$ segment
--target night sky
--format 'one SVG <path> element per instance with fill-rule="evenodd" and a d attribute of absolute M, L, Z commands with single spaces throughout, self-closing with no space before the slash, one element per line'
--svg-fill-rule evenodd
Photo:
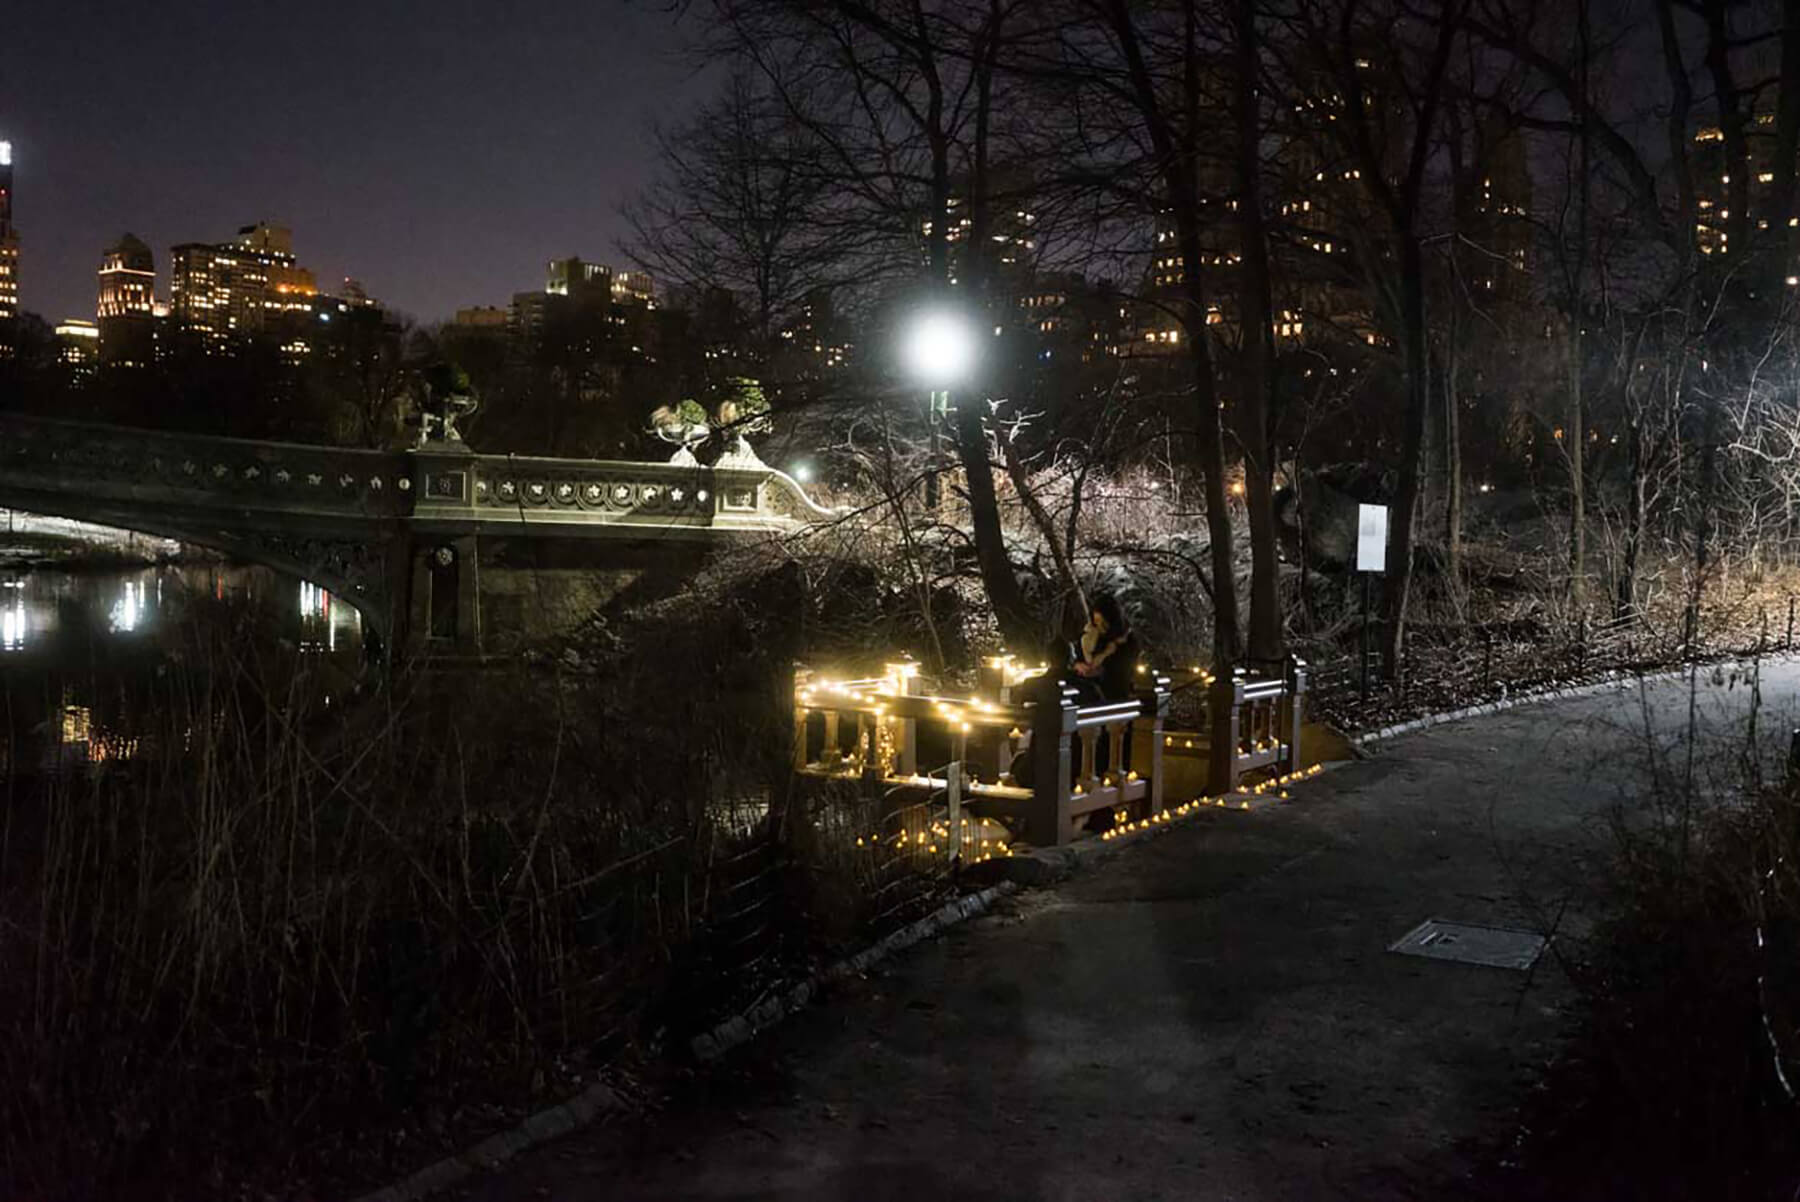
<path fill-rule="evenodd" d="M 0 137 L 13 141 L 23 307 L 52 320 L 95 315 L 95 273 L 103 247 L 129 229 L 156 251 L 159 296 L 166 300 L 169 246 L 186 241 L 225 241 L 241 226 L 262 219 L 293 228 L 296 253 L 328 292 L 353 275 L 378 299 L 425 322 L 446 318 L 459 306 L 506 303 L 512 292 L 543 285 L 543 260 L 567 254 L 616 261 L 617 205 L 646 179 L 651 128 L 702 99 L 709 83 L 680 54 L 681 32 L 658 2 L 539 0 L 529 4 L 378 0 L 164 0 L 157 2 L 25 0 L 0 17 Z"/>

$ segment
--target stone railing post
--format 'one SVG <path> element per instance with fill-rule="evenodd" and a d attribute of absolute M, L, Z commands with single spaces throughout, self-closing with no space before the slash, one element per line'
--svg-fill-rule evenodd
<path fill-rule="evenodd" d="M 1001 705 L 1009 705 L 1012 699 L 1009 679 L 1014 663 L 1014 657 L 1010 655 L 984 657 L 977 675 L 977 691 L 979 695 Z"/>
<path fill-rule="evenodd" d="M 1070 840 L 1072 756 L 1078 709 L 1073 693 L 1052 682 L 1047 684 L 1034 709 L 1031 748 L 1034 786 L 1033 797 L 1026 815 L 1026 839 L 1036 846 L 1061 846 Z"/>
<path fill-rule="evenodd" d="M 946 769 L 947 844 L 948 848 L 947 861 L 953 865 L 959 865 L 962 854 L 962 809 L 961 802 L 962 780 L 962 764 L 959 758 L 952 758 Z"/>
<path fill-rule="evenodd" d="M 406 540 L 409 563 L 405 617 L 408 643 L 416 652 L 447 639 L 459 651 L 472 654 L 482 649 L 480 622 L 479 548 L 476 536 L 468 532 L 475 513 L 476 456 L 462 441 L 432 440 L 406 452 L 414 535 Z"/>
<path fill-rule="evenodd" d="M 1285 766 L 1285 772 L 1292 775 L 1302 768 L 1300 745 L 1304 721 L 1304 703 L 1308 685 L 1308 671 L 1306 662 L 1296 657 L 1292 659 L 1292 670 L 1289 685 L 1287 724 L 1288 751 Z"/>
<path fill-rule="evenodd" d="M 1156 672 L 1152 686 L 1143 694 L 1144 711 L 1149 720 L 1148 762 L 1137 769 L 1147 781 L 1147 800 L 1150 814 L 1158 813 L 1164 808 L 1165 788 L 1163 761 L 1164 753 L 1164 730 L 1171 701 L 1169 678 Z"/>
<path fill-rule="evenodd" d="M 898 716 L 895 720 L 897 727 L 895 742 L 895 773 L 908 778 L 917 772 L 917 741 L 916 718 Z M 920 687 L 917 664 L 909 659 L 885 665 L 886 678 L 896 694 L 902 696 L 919 695 Z"/>
<path fill-rule="evenodd" d="M 810 669 L 796 665 L 794 669 L 793 711 L 794 715 L 792 766 L 796 772 L 804 770 L 809 763 L 807 743 L 810 709 L 799 701 L 800 693 L 811 682 L 812 674 Z"/>
<path fill-rule="evenodd" d="M 1099 740 L 1105 733 L 1104 728 L 1090 728 L 1076 730 L 1074 737 L 1073 754 L 1078 757 L 1075 764 L 1075 781 L 1084 793 L 1092 793 L 1099 784 L 1098 763 Z"/>
<path fill-rule="evenodd" d="M 1209 690 L 1209 705 L 1211 722 L 1208 791 L 1219 796 L 1231 792 L 1236 788 L 1238 749 L 1241 738 L 1241 716 L 1243 704 L 1243 679 L 1234 673 L 1231 677 L 1216 676 Z"/>

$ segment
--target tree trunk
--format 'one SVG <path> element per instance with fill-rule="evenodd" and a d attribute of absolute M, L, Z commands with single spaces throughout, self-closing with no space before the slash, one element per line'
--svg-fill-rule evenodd
<path fill-rule="evenodd" d="M 1088 611 L 1088 602 L 1075 572 L 1071 546 L 1067 545 L 1060 539 L 1053 519 L 1031 487 L 1027 471 L 1012 441 L 1001 438 L 1000 449 L 1009 477 L 1032 521 L 1049 548 L 1062 591 L 1062 608 L 1077 614 L 1085 621 Z"/>
<path fill-rule="evenodd" d="M 1701 11 L 1707 25 L 1707 45 L 1704 59 L 1713 87 L 1724 157 L 1725 210 L 1730 214 L 1723 219 L 1729 246 L 1724 249 L 1728 258 L 1736 255 L 1735 261 L 1745 260 L 1751 251 L 1751 233 L 1755 228 L 1750 210 L 1751 159 L 1748 143 L 1750 116 L 1744 109 L 1744 95 L 1737 85 L 1733 69 L 1727 0 L 1704 0 Z M 1741 289 L 1755 288 L 1754 280 L 1740 282 Z"/>
<path fill-rule="evenodd" d="M 1194 0 L 1186 0 L 1181 123 L 1179 129 L 1164 106 L 1163 89 L 1148 67 L 1128 0 L 1107 0 L 1106 11 L 1125 60 L 1134 104 L 1143 119 L 1160 165 L 1162 192 L 1176 226 L 1177 247 L 1183 259 L 1182 314 L 1189 362 L 1193 372 L 1200 461 L 1213 575 L 1213 669 L 1219 679 L 1228 681 L 1238 656 L 1239 642 L 1233 539 L 1224 474 L 1223 433 L 1207 322 L 1208 310 L 1200 232 L 1202 217 L 1198 191 L 1198 145 L 1203 66 Z"/>
<path fill-rule="evenodd" d="M 1695 509 L 1694 574 L 1687 623 L 1687 640 L 1691 648 L 1699 639 L 1699 616 L 1711 560 L 1717 481 L 1717 450 L 1719 437 L 1720 407 L 1717 398 L 1704 394 L 1701 402 L 1706 406 L 1700 474 L 1698 503 Z"/>
<path fill-rule="evenodd" d="M 1417 509 L 1423 471 L 1422 455 L 1429 396 L 1422 248 L 1409 228 L 1400 235 L 1400 316 L 1405 368 L 1405 420 L 1398 488 L 1386 563 L 1386 617 L 1382 646 L 1383 663 L 1390 679 L 1396 678 L 1400 669 L 1406 611 L 1410 595 Z"/>
<path fill-rule="evenodd" d="M 984 414 L 985 401 L 978 397 L 967 397 L 956 409 L 954 418 L 957 449 L 963 471 L 977 559 L 985 591 L 1004 639 L 1013 650 L 1022 654 L 1036 653 L 1044 644 L 1044 634 L 1026 601 L 1006 548 L 1000 519 Z"/>
<path fill-rule="evenodd" d="M 1582 317 L 1578 309 L 1570 317 L 1568 377 L 1569 381 L 1569 426 L 1567 448 L 1569 463 L 1570 499 L 1569 596 L 1572 609 L 1578 614 L 1584 609 L 1586 576 L 1584 459 L 1586 442 L 1582 374 Z"/>
<path fill-rule="evenodd" d="M 1626 527 L 1621 569 L 1615 603 L 1615 618 L 1623 619 L 1635 611 L 1636 581 L 1640 551 L 1647 516 L 1646 437 L 1634 422 L 1631 429 L 1632 451 L 1629 470 Z"/>
<path fill-rule="evenodd" d="M 1583 103 L 1579 117 L 1579 178 L 1577 206 L 1575 259 L 1570 278 L 1569 331 L 1569 435 L 1567 447 L 1570 477 L 1570 570 L 1569 593 L 1571 607 L 1579 617 L 1585 608 L 1586 594 L 1585 486 L 1584 473 L 1586 438 L 1583 387 L 1584 272 L 1587 256 L 1591 145 L 1587 107 L 1591 100 L 1589 80 L 1590 65 L 1589 16 L 1588 0 L 1581 0 L 1578 13 L 1580 62 L 1579 77 Z"/>
<path fill-rule="evenodd" d="M 1005 546 L 988 446 L 985 392 L 968 392 L 955 410 L 953 430 L 956 447 L 963 471 L 973 539 L 982 583 L 1002 636 L 1015 650 L 1035 652 L 1042 644 L 1042 634 L 1027 605 Z M 926 124 L 932 158 L 933 218 L 927 240 L 933 279 L 941 295 L 948 296 L 950 270 L 948 240 L 950 185 L 950 140 L 944 129 L 944 96 L 934 60 L 926 54 L 920 64 L 928 89 Z M 975 174 L 969 198 L 973 234 L 965 267 L 969 292 L 979 295 L 985 284 L 986 227 L 989 217 L 986 189 L 986 112 L 978 113 Z"/>
<path fill-rule="evenodd" d="M 1462 592 L 1463 473 L 1460 437 L 1459 346 L 1459 306 L 1454 298 L 1450 303 L 1450 321 L 1443 373 L 1445 403 L 1444 410 L 1444 441 L 1445 445 L 1447 572 L 1450 589 L 1460 605 Z"/>
<path fill-rule="evenodd" d="M 1239 202 L 1238 221 L 1241 255 L 1240 327 L 1244 378 L 1243 405 L 1238 424 L 1244 454 L 1245 492 L 1252 559 L 1248 641 L 1250 658 L 1267 663 L 1279 661 L 1283 653 L 1278 537 L 1273 504 L 1274 480 L 1272 445 L 1276 361 L 1272 325 L 1272 292 L 1261 184 L 1260 54 L 1256 22 L 1256 0 L 1239 0 L 1236 9 L 1236 153 Z"/>
<path fill-rule="evenodd" d="M 1775 147 L 1771 162 L 1773 178 L 1767 199 L 1773 251 L 1764 265 L 1771 286 L 1793 271 L 1797 231 L 1789 222 L 1795 211 L 1797 176 L 1800 171 L 1800 87 L 1788 86 L 1780 89 L 1777 97 Z M 1782 23 L 1780 73 L 1782 80 L 1800 79 L 1800 0 L 1782 0 Z"/>

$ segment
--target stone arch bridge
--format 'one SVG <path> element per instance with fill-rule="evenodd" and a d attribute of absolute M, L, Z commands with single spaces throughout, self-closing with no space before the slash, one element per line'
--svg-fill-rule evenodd
<path fill-rule="evenodd" d="M 635 592 L 656 593 L 696 570 L 712 548 L 748 537 L 790 536 L 831 517 L 790 477 L 739 454 L 716 466 L 483 455 L 459 441 L 433 441 L 407 451 L 380 451 L 219 438 L 0 414 L 0 506 L 103 524 L 209 547 L 313 581 L 357 608 L 381 649 L 462 654 L 503 652 L 572 625 L 612 598 Z"/>

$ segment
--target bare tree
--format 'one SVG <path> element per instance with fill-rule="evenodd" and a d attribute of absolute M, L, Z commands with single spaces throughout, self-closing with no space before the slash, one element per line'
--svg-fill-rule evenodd
<path fill-rule="evenodd" d="M 1404 391 L 1404 423 L 1393 524 L 1387 553 L 1383 655 L 1391 674 L 1398 670 L 1411 585 L 1418 510 L 1424 469 L 1424 445 L 1431 400 L 1426 292 L 1426 244 L 1429 237 L 1427 180 L 1453 54 L 1469 0 L 1442 0 L 1419 8 L 1355 0 L 1298 0 L 1288 18 L 1301 56 L 1290 63 L 1288 81 L 1295 94 L 1320 97 L 1326 107 L 1323 136 L 1336 161 L 1349 163 L 1364 209 L 1374 224 L 1360 241 L 1358 256 L 1372 293 L 1399 347 Z"/>
<path fill-rule="evenodd" d="M 1248 641 L 1250 657 L 1266 664 L 1283 656 L 1283 617 L 1280 593 L 1280 561 L 1274 510 L 1274 445 L 1277 365 L 1273 325 L 1273 291 L 1263 185 L 1263 143 L 1266 93 L 1257 0 L 1235 0 L 1231 13 L 1231 33 L 1234 45 L 1234 97 L 1237 212 L 1241 260 L 1237 312 L 1243 371 L 1242 407 L 1237 428 L 1245 459 L 1246 503 L 1252 558 Z"/>
<path fill-rule="evenodd" d="M 1157 203 L 1173 226 L 1175 247 L 1183 266 L 1175 313 L 1181 325 L 1191 379 L 1210 547 L 1214 609 L 1213 651 L 1216 677 L 1227 681 L 1240 652 L 1232 527 L 1226 492 L 1223 433 L 1209 320 L 1214 308 L 1209 299 L 1203 229 L 1210 216 L 1200 189 L 1202 150 L 1211 131 L 1201 123 L 1209 55 L 1202 39 L 1202 15 L 1196 0 L 1182 0 L 1165 19 L 1149 26 L 1126 0 L 1099 0 L 1098 9 L 1118 68 L 1108 88 L 1129 109 L 1147 144 Z"/>
<path fill-rule="evenodd" d="M 990 172 L 998 66 L 1010 17 L 1022 8 L 1017 0 L 927 6 L 919 0 L 843 0 L 819 5 L 790 0 L 716 0 L 713 7 L 728 43 L 814 147 L 813 164 L 835 195 L 834 212 L 860 215 L 872 225 L 861 261 L 871 279 L 885 274 L 922 283 L 923 294 L 941 302 L 966 299 L 978 314 L 987 298 L 993 182 Z M 954 405 L 953 431 L 982 581 L 1003 634 L 1018 646 L 1036 646 L 1043 632 L 1026 601 L 1007 549 L 995 483 L 985 379 Z"/>
<path fill-rule="evenodd" d="M 849 277 L 857 243 L 834 218 L 831 179 L 815 165 L 820 150 L 804 125 L 797 123 L 755 78 L 739 71 L 730 78 L 720 96 L 687 121 L 658 134 L 657 173 L 652 183 L 623 209 L 632 233 L 620 246 L 634 263 L 665 281 L 700 294 L 722 288 L 749 305 L 749 347 L 759 361 L 767 361 L 784 324 L 792 320 L 809 294 L 838 287 Z"/>

